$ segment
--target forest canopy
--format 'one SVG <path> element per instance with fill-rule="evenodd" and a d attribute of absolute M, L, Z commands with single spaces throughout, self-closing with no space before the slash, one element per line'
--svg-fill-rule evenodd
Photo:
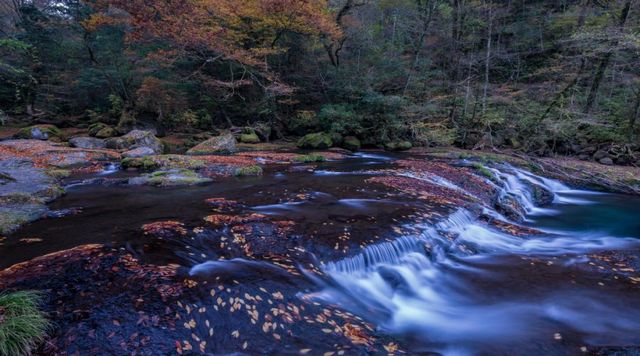
<path fill-rule="evenodd" d="M 200 132 L 259 125 L 268 126 L 274 139 L 317 132 L 359 138 L 364 145 L 377 146 L 393 140 L 408 140 L 417 145 L 456 145 L 467 148 L 508 147 L 540 154 L 579 152 L 587 147 L 611 144 L 637 149 L 640 117 L 640 5 L 633 0 L 259 0 L 92 0 L 11 0 L 0 3 L 0 107 L 4 124 L 9 119 L 24 125 L 40 122 L 83 127 L 99 123 L 121 127 L 137 122 L 156 126 L 159 132 Z"/>

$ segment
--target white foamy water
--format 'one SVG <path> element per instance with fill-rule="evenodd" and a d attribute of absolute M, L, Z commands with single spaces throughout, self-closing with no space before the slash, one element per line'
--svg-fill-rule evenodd
<path fill-rule="evenodd" d="M 531 285 L 526 298 L 501 294 L 493 295 L 473 284 L 473 279 L 502 288 L 491 272 L 472 266 L 480 262 L 492 264 L 499 256 L 516 257 L 514 261 L 522 261 L 521 257 L 533 256 L 544 259 L 560 259 L 559 268 L 588 262 L 586 254 L 598 251 L 640 248 L 638 239 L 610 236 L 598 232 L 543 234 L 528 236 L 514 236 L 477 220 L 477 216 L 465 209 L 460 209 L 437 224 L 414 226 L 420 233 L 368 246 L 353 256 L 327 263 L 322 267 L 328 278 L 320 283 L 321 292 L 311 295 L 317 300 L 340 305 L 374 322 L 387 332 L 413 336 L 433 346 L 433 350 L 446 354 L 474 354 L 474 346 L 491 344 L 497 341 L 522 342 L 533 338 L 560 328 L 578 334 L 588 343 L 640 343 L 637 331 L 640 327 L 640 311 L 621 308 L 613 304 L 611 297 L 584 287 Z M 536 185 L 553 195 L 553 204 L 595 204 L 584 198 L 584 191 L 574 190 L 559 182 L 510 167 L 492 170 L 500 185 L 501 195 L 515 199 L 528 214 L 558 214 L 557 209 L 536 207 L 532 185 Z M 484 214 L 505 221 L 504 216 L 484 206 Z M 453 189 L 448 182 L 428 177 L 420 177 Z M 527 263 L 515 265 L 526 269 Z"/>

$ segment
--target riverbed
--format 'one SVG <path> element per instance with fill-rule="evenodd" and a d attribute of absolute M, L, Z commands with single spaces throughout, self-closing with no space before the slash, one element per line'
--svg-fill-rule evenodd
<path fill-rule="evenodd" d="M 231 177 L 200 185 L 175 187 L 131 186 L 123 182 L 139 173 L 113 170 L 65 179 L 67 194 L 49 205 L 51 211 L 73 210 L 72 214 L 38 220 L 19 229 L 0 248 L 0 269 L 41 256 L 90 244 L 132 255 L 141 264 L 173 267 L 186 292 L 170 299 L 174 327 L 157 333 L 149 329 L 150 341 L 133 347 L 126 342 L 126 350 L 148 350 L 158 338 L 172 352 L 312 353 L 336 352 L 353 353 L 520 354 L 573 354 L 616 350 L 638 352 L 640 345 L 640 259 L 640 197 L 579 189 L 503 163 L 486 164 L 495 173 L 489 178 L 473 170 L 466 161 L 440 162 L 423 171 L 410 168 L 434 158 L 377 152 L 351 155 L 343 159 L 308 165 L 271 165 L 259 177 Z M 118 325 L 130 322 L 129 334 L 136 330 L 131 317 L 90 315 L 109 311 L 93 311 L 79 321 L 70 317 L 61 322 L 61 334 L 93 332 L 94 338 L 77 343 L 61 343 L 57 350 L 86 351 L 111 344 L 110 329 L 99 322 L 119 318 Z M 519 219 L 496 206 L 501 199 L 518 205 Z M 242 216 L 239 221 L 209 224 L 222 216 Z M 37 279 L 25 282 L 29 287 L 56 288 Z M 65 281 L 80 291 L 92 280 Z M 535 196 L 537 188 L 551 195 L 543 205 Z M 145 311 L 143 303 L 131 309 Z M 171 221 L 159 228 L 153 223 Z"/>

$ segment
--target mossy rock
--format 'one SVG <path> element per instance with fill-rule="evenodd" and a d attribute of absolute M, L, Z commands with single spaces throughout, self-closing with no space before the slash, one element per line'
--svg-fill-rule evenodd
<path fill-rule="evenodd" d="M 222 154 L 226 154 L 235 152 L 237 150 L 236 145 L 236 140 L 234 136 L 230 134 L 225 134 L 227 135 L 216 136 L 209 139 L 193 147 L 187 151 L 187 154 L 192 155 Z"/>
<path fill-rule="evenodd" d="M 234 172 L 234 176 L 258 176 L 263 174 L 263 170 L 260 166 L 254 165 L 250 166 L 237 168 Z"/>
<path fill-rule="evenodd" d="M 174 169 L 170 170 L 166 170 L 158 171 L 139 177 L 129 179 L 129 184 L 136 185 L 142 184 L 156 186 L 170 186 L 193 185 L 211 182 L 212 179 L 200 176 L 194 171 L 186 169 Z"/>
<path fill-rule="evenodd" d="M 249 133 L 241 134 L 239 139 L 241 143 L 253 144 L 261 142 L 260 141 L 260 139 L 257 134 L 252 132 L 253 133 Z"/>
<path fill-rule="evenodd" d="M 100 122 L 96 122 L 89 125 L 88 130 L 88 134 L 95 137 L 97 133 L 101 130 L 106 127 L 108 127 L 109 126 L 105 124 Z"/>
<path fill-rule="evenodd" d="M 307 155 L 303 155 L 295 157 L 293 160 L 300 163 L 305 163 L 322 162 L 326 160 L 324 156 L 317 154 L 311 154 Z"/>
<path fill-rule="evenodd" d="M 408 150 L 412 148 L 412 143 L 408 141 L 393 141 L 391 142 L 385 143 L 384 148 L 385 146 L 385 150 L 390 151 L 403 151 Z"/>
<path fill-rule="evenodd" d="M 329 134 L 322 132 L 307 134 L 298 141 L 297 145 L 299 148 L 314 149 L 325 149 L 331 147 L 333 144 L 332 138 Z"/>
<path fill-rule="evenodd" d="M 351 151 L 358 151 L 361 147 L 361 143 L 359 139 L 353 136 L 349 136 L 345 137 L 343 142 L 342 144 L 343 148 L 344 148 Z"/>
<path fill-rule="evenodd" d="M 34 125 L 22 129 L 15 134 L 14 138 L 25 139 L 50 140 L 51 139 L 63 139 L 63 133 L 56 126 L 52 125 Z"/>
<path fill-rule="evenodd" d="M 330 135 L 332 141 L 332 145 L 335 146 L 339 146 L 343 144 L 344 140 L 344 138 L 342 134 L 335 132 L 331 132 Z"/>
<path fill-rule="evenodd" d="M 114 128 L 107 126 L 96 132 L 94 136 L 97 138 L 110 138 L 116 136 L 118 133 Z"/>
<path fill-rule="evenodd" d="M 476 169 L 476 171 L 482 175 L 490 180 L 494 180 L 495 178 L 493 174 L 490 170 L 480 163 L 478 162 L 474 162 L 473 164 L 472 162 L 472 167 Z"/>
<path fill-rule="evenodd" d="M 131 168 L 145 170 L 153 170 L 161 167 L 160 163 L 156 162 L 153 158 L 148 156 L 142 157 L 136 157 L 124 158 L 121 162 L 121 166 L 126 169 Z"/>
<path fill-rule="evenodd" d="M 181 155 L 169 154 L 165 155 L 148 156 L 133 158 L 126 158 L 121 161 L 122 168 L 131 168 L 143 170 L 152 170 L 160 168 L 165 169 L 187 169 L 194 170 L 201 169 L 206 167 L 206 162 L 189 156 Z"/>
<path fill-rule="evenodd" d="M 68 178 L 71 174 L 70 170 L 63 169 L 50 169 L 45 172 L 45 173 L 50 176 L 57 179 Z"/>

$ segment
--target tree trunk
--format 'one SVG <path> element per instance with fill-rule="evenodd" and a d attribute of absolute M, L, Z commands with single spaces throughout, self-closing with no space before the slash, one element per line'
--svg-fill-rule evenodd
<path fill-rule="evenodd" d="M 487 100 L 487 95 L 489 83 L 490 58 L 491 56 L 492 33 L 493 29 L 492 6 L 489 2 L 488 17 L 488 29 L 486 50 L 485 63 L 484 81 L 483 90 L 482 113 L 484 114 L 486 112 Z"/>
<path fill-rule="evenodd" d="M 639 89 L 636 94 L 636 100 L 633 111 L 632 112 L 629 121 L 629 141 L 632 142 L 635 138 L 635 126 L 638 119 L 638 116 L 640 116 L 640 89 Z"/>
<path fill-rule="evenodd" d="M 589 114 L 595 102 L 598 91 L 603 77 L 613 54 L 614 48 L 608 50 L 608 52 L 604 54 L 600 61 L 589 92 L 584 111 L 585 114 Z M 628 17 L 631 3 L 632 0 L 627 0 L 622 9 L 619 20 L 619 26 L 621 33 L 624 28 L 626 21 Z M 616 47 L 618 44 L 619 40 L 615 39 L 611 47 Z"/>

